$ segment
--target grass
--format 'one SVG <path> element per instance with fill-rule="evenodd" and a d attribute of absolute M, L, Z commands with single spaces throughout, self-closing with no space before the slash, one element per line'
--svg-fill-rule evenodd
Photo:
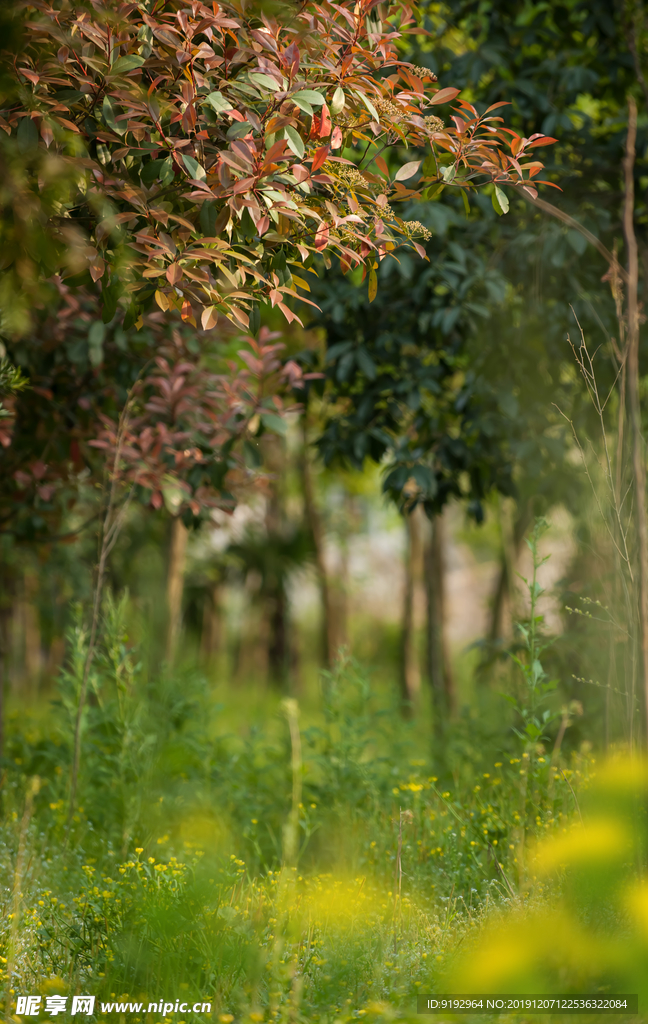
<path fill-rule="evenodd" d="M 10 1017 L 19 995 L 95 995 L 98 1021 L 120 1015 L 149 1024 L 218 1020 L 222 1024 L 415 1020 L 417 994 L 451 992 L 647 992 L 643 968 L 648 947 L 645 816 L 648 775 L 644 763 L 621 757 L 604 763 L 588 747 L 563 751 L 550 740 L 561 700 L 542 672 L 542 620 L 532 612 L 515 653 L 519 673 L 508 700 L 487 686 L 479 690 L 480 714 L 465 714 L 435 740 L 427 711 L 411 723 L 399 717 L 391 690 L 373 684 L 356 662 L 345 657 L 301 708 L 267 691 L 253 702 L 251 692 L 213 685 L 197 671 L 149 675 L 127 638 L 128 600 L 107 600 L 84 720 L 78 806 L 67 829 L 72 729 L 88 638 L 80 624 L 69 637 L 69 657 L 52 708 L 29 719 L 13 713 L 4 768 L 0 836 L 0 939 L 2 1000 Z M 210 1006 L 184 1018 L 174 1001 Z M 142 1009 L 102 1011 L 101 1004 L 142 1003 Z"/>

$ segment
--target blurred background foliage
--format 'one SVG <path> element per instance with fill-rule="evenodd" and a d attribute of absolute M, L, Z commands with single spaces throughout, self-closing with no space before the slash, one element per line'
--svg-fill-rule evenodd
<path fill-rule="evenodd" d="M 77 806 L 68 820 L 74 725 L 87 659 L 101 489 L 101 459 L 89 449 L 90 413 L 116 414 L 156 345 L 191 353 L 195 334 L 103 323 L 97 310 L 69 305 L 70 316 L 44 317 L 18 341 L 6 334 L 0 371 L 0 671 L 6 707 L 2 734 L 3 981 L 6 993 L 79 989 L 143 1002 L 186 987 L 212 1002 L 220 1021 L 412 1019 L 415 994 L 436 991 L 634 991 L 645 1001 L 646 907 L 645 764 L 617 752 L 645 744 L 636 616 L 626 594 L 601 486 L 605 438 L 567 338 L 588 341 L 601 395 L 612 395 L 601 418 L 624 480 L 621 328 L 605 260 L 579 231 L 516 195 L 500 217 L 487 193 L 464 201 L 449 188 L 404 209 L 429 230 L 425 262 L 406 253 L 380 263 L 372 302 L 365 282 L 321 261 L 307 277 L 318 309 L 288 329 L 268 312 L 265 326 L 282 332 L 283 358 L 316 375 L 285 397 L 293 412 L 267 407 L 240 437 L 237 507 L 181 516 L 171 486 L 157 510 L 133 501 L 108 565 L 97 651 L 89 671 Z M 562 192 L 546 197 L 625 261 L 622 223 L 628 92 L 638 103 L 634 222 L 645 292 L 648 99 L 644 7 L 636 3 L 448 0 L 417 5 L 422 31 L 402 40 L 403 54 L 482 109 L 505 99 L 504 122 L 528 136 L 537 131 L 560 138 L 545 160 Z M 241 339 L 231 330 L 202 355 L 212 373 L 241 368 Z M 525 543 L 539 515 L 552 523 L 530 552 Z M 3 233 L 12 199 L 10 167 L 3 179 Z M 54 487 L 39 474 L 44 464 L 64 467 Z M 27 464 L 30 475 L 17 494 L 14 473 Z M 647 355 L 642 337 L 639 366 L 643 398 Z M 527 588 L 534 564 L 544 596 Z M 21 159 L 35 159 L 25 139 Z"/>

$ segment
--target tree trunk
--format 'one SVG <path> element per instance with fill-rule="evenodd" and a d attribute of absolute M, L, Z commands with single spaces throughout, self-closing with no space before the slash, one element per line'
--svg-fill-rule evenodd
<path fill-rule="evenodd" d="M 641 667 L 643 683 L 646 720 L 646 739 L 648 743 L 648 524 L 646 516 L 646 480 L 641 420 L 639 381 L 639 319 L 638 296 L 638 253 L 634 225 L 634 169 L 637 122 L 637 111 L 634 97 L 628 96 L 629 119 L 624 164 L 625 186 L 625 197 L 623 222 L 628 258 L 628 283 L 627 287 L 628 337 L 627 376 L 628 405 L 632 443 L 632 466 L 634 489 L 634 510 L 637 551 L 638 595 L 638 621 L 641 652 Z"/>
<path fill-rule="evenodd" d="M 278 581 L 268 598 L 269 608 L 268 672 L 270 683 L 279 690 L 287 687 L 290 666 L 289 661 L 289 655 L 287 603 L 287 596 L 282 581 Z"/>
<path fill-rule="evenodd" d="M 30 571 L 24 573 L 23 582 L 22 622 L 24 643 L 24 669 L 27 692 L 31 693 L 38 689 L 42 666 L 41 634 L 39 613 L 36 603 L 36 599 L 38 591 L 38 581 L 36 575 Z"/>
<path fill-rule="evenodd" d="M 421 546 L 421 531 L 420 508 L 405 515 L 404 522 L 406 534 L 404 595 L 400 658 L 400 685 L 402 709 L 407 718 L 411 716 L 420 690 L 420 673 L 417 654 L 415 612 L 415 597 L 417 584 L 420 578 Z"/>
<path fill-rule="evenodd" d="M 447 718 L 454 713 L 456 706 L 455 690 L 446 631 L 444 524 L 442 516 L 437 515 L 431 523 L 424 555 L 424 566 L 426 597 L 426 674 L 432 689 L 433 697 L 435 728 L 438 733 L 443 732 Z"/>
<path fill-rule="evenodd" d="M 500 567 L 496 581 L 491 607 L 491 614 L 488 632 L 488 639 L 492 643 L 510 638 L 512 630 L 511 604 L 513 579 L 524 538 L 532 518 L 532 502 L 524 501 L 519 507 L 512 531 L 507 530 L 505 523 L 502 523 L 502 550 Z"/>
<path fill-rule="evenodd" d="M 287 584 L 285 567 L 277 565 L 276 570 L 265 579 L 264 594 L 269 631 L 267 643 L 268 674 L 270 685 L 283 690 L 288 685 L 291 658 L 288 616 L 288 597 L 286 589 Z M 271 473 L 271 480 L 266 508 L 265 523 L 268 544 L 273 544 L 275 539 L 281 538 L 285 532 L 284 509 L 285 505 L 286 446 L 283 439 L 276 435 L 265 436 L 265 454 L 267 466 Z"/>
<path fill-rule="evenodd" d="M 171 665 L 175 659 L 182 621 L 182 604 L 186 558 L 187 530 L 179 516 L 172 519 L 167 581 L 167 602 L 168 618 L 166 652 L 167 661 Z"/>
<path fill-rule="evenodd" d="M 222 647 L 222 632 L 221 585 L 218 581 L 212 585 L 205 596 L 201 636 L 201 656 L 206 665 L 212 664 Z"/>
<path fill-rule="evenodd" d="M 325 557 L 325 535 L 321 515 L 316 503 L 308 448 L 307 423 L 304 415 L 303 428 L 302 478 L 303 485 L 305 518 L 312 538 L 321 604 L 322 626 L 321 633 L 322 659 L 325 668 L 333 667 L 337 651 L 332 593 Z"/>
<path fill-rule="evenodd" d="M 334 625 L 336 640 L 338 647 L 347 647 L 349 643 L 349 611 L 350 577 L 349 554 L 349 537 L 356 525 L 357 521 L 356 509 L 353 498 L 345 489 L 343 497 L 343 515 L 338 537 L 340 556 L 339 573 L 335 581 L 334 602 Z"/>

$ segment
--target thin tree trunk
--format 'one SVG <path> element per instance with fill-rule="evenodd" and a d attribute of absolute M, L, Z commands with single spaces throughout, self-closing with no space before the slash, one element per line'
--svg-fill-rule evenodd
<path fill-rule="evenodd" d="M 277 565 L 273 573 L 269 574 L 264 583 L 265 612 L 269 628 L 267 644 L 268 674 L 270 685 L 280 689 L 287 687 L 290 671 L 290 646 L 287 584 L 285 567 Z M 267 542 L 271 545 L 285 534 L 285 521 L 284 517 L 287 451 L 284 440 L 276 435 L 266 435 L 265 453 L 267 465 L 272 474 L 265 516 Z"/>
<path fill-rule="evenodd" d="M 420 577 L 421 545 L 420 511 L 416 509 L 405 516 L 404 522 L 406 533 L 406 546 L 404 563 L 405 571 L 403 610 L 400 659 L 400 685 L 402 708 L 405 715 L 409 717 L 412 713 L 420 690 L 420 673 L 417 656 L 415 618 L 415 594 L 417 581 Z"/>
<path fill-rule="evenodd" d="M 506 536 L 506 528 L 502 523 L 502 555 L 491 607 L 491 613 L 488 637 L 491 643 L 510 637 L 511 631 L 511 615 L 505 616 L 506 608 L 511 605 L 513 576 L 515 572 L 524 538 L 532 518 L 532 503 L 526 500 L 519 508 L 510 536 Z M 505 623 L 505 617 L 510 621 Z"/>
<path fill-rule="evenodd" d="M 285 688 L 288 682 L 289 670 L 288 620 L 287 597 L 282 581 L 278 581 L 269 598 L 269 631 L 268 654 L 268 671 L 271 684 L 280 689 Z"/>
<path fill-rule="evenodd" d="M 304 498 L 304 508 L 307 525 L 312 537 L 318 583 L 320 593 L 322 622 L 322 659 L 325 668 L 331 668 L 335 660 L 337 651 L 332 593 L 325 557 L 325 537 L 321 514 L 316 503 L 308 451 L 307 422 L 304 415 L 303 430 L 302 476 Z"/>
<path fill-rule="evenodd" d="M 40 680 L 42 661 L 40 619 L 36 602 L 38 583 L 36 575 L 29 571 L 24 573 L 23 582 L 23 604 L 22 608 L 23 620 L 24 655 L 24 665 L 27 688 L 28 692 L 33 692 L 38 686 Z"/>
<path fill-rule="evenodd" d="M 211 664 L 221 649 L 222 642 L 221 585 L 218 581 L 212 585 L 205 598 L 203 610 L 203 617 L 201 637 L 201 654 L 204 661 L 207 665 Z"/>
<path fill-rule="evenodd" d="M 426 593 L 426 674 L 433 693 L 435 727 L 438 732 L 442 732 L 448 717 L 454 713 L 456 705 L 455 689 L 446 631 L 445 571 L 443 517 L 437 514 L 432 522 L 424 555 L 424 566 Z"/>
<path fill-rule="evenodd" d="M 356 524 L 356 510 L 352 496 L 345 489 L 343 497 L 343 518 L 339 533 L 340 557 L 340 570 L 335 584 L 334 605 L 335 609 L 334 626 L 337 644 L 344 647 L 349 646 L 349 605 L 350 577 L 349 554 L 349 537 Z"/>
<path fill-rule="evenodd" d="M 627 287 L 628 333 L 627 382 L 629 416 L 632 441 L 632 465 L 634 489 L 634 507 L 638 570 L 638 619 L 641 654 L 641 666 L 644 694 L 646 721 L 646 738 L 648 743 L 648 524 L 646 514 L 646 485 L 639 387 L 639 321 L 638 298 L 638 253 L 634 225 L 634 168 L 637 121 L 637 110 L 634 97 L 628 96 L 628 129 L 624 162 L 625 196 L 623 224 L 628 257 L 628 283 Z"/>
<path fill-rule="evenodd" d="M 182 619 L 182 605 L 186 559 L 187 530 L 181 518 L 177 516 L 172 519 L 167 581 L 167 604 L 168 616 L 166 654 L 167 661 L 172 664 L 176 655 Z"/>

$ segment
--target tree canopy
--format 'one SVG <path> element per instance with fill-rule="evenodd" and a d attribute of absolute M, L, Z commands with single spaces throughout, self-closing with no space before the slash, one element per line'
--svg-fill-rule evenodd
<path fill-rule="evenodd" d="M 412 8 L 402 2 L 260 6 L 244 3 L 206 5 L 169 0 L 158 4 L 29 3 L 8 16 L 14 44 L 3 53 L 4 98 L 0 115 L 0 158 L 6 171 L 2 191 L 3 266 L 0 270 L 0 326 L 8 355 L 27 375 L 32 386 L 14 400 L 14 414 L 5 424 L 2 520 L 22 536 L 40 536 L 70 500 L 79 473 L 102 471 L 92 447 L 117 445 L 119 417 L 135 385 L 132 410 L 140 439 L 119 451 L 131 453 L 128 476 L 137 480 L 143 498 L 159 506 L 171 478 L 181 485 L 183 507 L 195 511 L 232 496 L 224 481 L 244 465 L 236 452 L 251 431 L 270 429 L 282 406 L 280 388 L 301 383 L 301 370 L 293 361 L 277 374 L 276 349 L 255 352 L 262 309 L 274 307 L 289 321 L 299 319 L 299 301 L 309 303 L 308 271 L 317 254 L 367 278 L 369 300 L 376 298 L 378 265 L 406 246 L 425 258 L 426 225 L 402 215 L 402 203 L 453 192 L 463 196 L 489 182 L 499 213 L 509 202 L 501 186 L 512 185 L 535 193 L 542 166 L 533 153 L 552 139 L 533 133 L 527 138 L 503 126 L 497 104 L 480 116 L 474 106 L 460 99 L 445 123 L 438 116 L 459 93 L 452 84 L 441 88 L 430 68 L 402 59 L 403 39 L 418 28 Z M 160 393 L 177 387 L 190 404 L 161 402 Z M 223 342 L 235 329 L 251 332 L 244 348 Z M 175 414 L 181 407 L 193 416 L 192 426 Z M 265 378 L 262 385 L 249 386 L 249 373 Z"/>

